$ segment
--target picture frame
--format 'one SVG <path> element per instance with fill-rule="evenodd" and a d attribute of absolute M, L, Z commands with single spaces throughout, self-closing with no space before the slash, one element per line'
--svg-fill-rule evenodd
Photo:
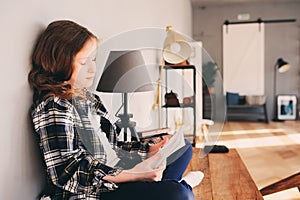
<path fill-rule="evenodd" d="M 296 95 L 278 95 L 277 98 L 277 118 L 280 120 L 296 120 L 297 112 L 297 99 Z"/>

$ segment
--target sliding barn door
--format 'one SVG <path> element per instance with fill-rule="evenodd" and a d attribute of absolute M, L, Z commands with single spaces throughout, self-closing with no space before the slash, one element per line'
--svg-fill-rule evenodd
<path fill-rule="evenodd" d="M 236 92 L 242 95 L 264 95 L 264 34 L 264 23 L 254 23 L 252 24 L 235 24 L 223 25 L 223 68 L 224 88 L 224 92 Z"/>

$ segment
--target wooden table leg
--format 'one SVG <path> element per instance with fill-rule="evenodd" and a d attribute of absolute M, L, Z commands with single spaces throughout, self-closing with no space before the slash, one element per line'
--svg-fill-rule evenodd
<path fill-rule="evenodd" d="M 260 190 L 260 191 L 262 195 L 266 195 L 281 191 L 292 188 L 297 187 L 300 192 L 300 172 L 299 172 L 297 173 L 279 181 L 265 187 Z"/>

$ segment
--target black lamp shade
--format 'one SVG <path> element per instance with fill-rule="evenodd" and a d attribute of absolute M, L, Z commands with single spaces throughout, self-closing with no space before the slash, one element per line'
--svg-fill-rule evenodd
<path fill-rule="evenodd" d="M 276 65 L 279 72 L 282 73 L 288 71 L 290 67 L 289 63 L 285 61 L 281 58 L 280 57 L 277 61 Z"/>
<path fill-rule="evenodd" d="M 153 90 L 152 83 L 142 55 L 140 51 L 134 50 L 132 51 L 111 51 L 108 58 L 103 72 L 97 87 L 97 91 L 103 92 L 116 93 L 123 93 L 138 92 L 149 91 Z"/>

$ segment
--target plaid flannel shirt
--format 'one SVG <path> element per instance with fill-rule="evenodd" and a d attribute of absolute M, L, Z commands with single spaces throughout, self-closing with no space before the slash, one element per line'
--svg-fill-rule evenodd
<path fill-rule="evenodd" d="M 75 104 L 70 101 L 56 97 L 49 97 L 38 105 L 33 107 L 31 115 L 32 115 L 33 124 L 40 148 L 46 169 L 47 176 L 49 184 L 48 193 L 50 191 L 52 199 L 100 199 L 100 193 L 105 191 L 114 190 L 118 186 L 102 179 L 106 175 L 116 171 L 112 168 L 105 165 L 106 155 L 100 142 L 95 135 L 87 115 L 88 104 L 83 103 L 80 100 L 75 102 Z M 98 109 L 104 117 L 107 113 L 104 107 Z"/>
<path fill-rule="evenodd" d="M 88 112 L 93 112 L 100 116 L 101 129 L 111 141 L 109 143 L 116 143 L 117 135 L 121 130 L 112 122 L 108 112 L 98 96 L 88 91 L 85 91 L 86 98 L 75 98 L 71 100 L 61 99 L 57 97 L 50 97 L 43 101 L 38 106 L 33 106 L 31 114 L 35 131 L 45 166 L 48 180 L 48 186 L 45 193 L 48 193 L 52 199 L 85 199 L 90 200 L 99 199 L 101 192 L 105 192 L 116 189 L 118 186 L 102 179 L 105 175 L 114 173 L 116 169 L 105 165 L 106 159 L 106 155 L 102 145 L 99 139 L 95 134 L 88 116 Z M 121 159 L 117 166 L 120 168 L 128 168 L 132 167 L 146 157 L 149 149 L 148 141 L 142 142 L 118 142 L 117 152 Z M 111 131 L 113 131 L 113 137 L 111 137 Z"/>

